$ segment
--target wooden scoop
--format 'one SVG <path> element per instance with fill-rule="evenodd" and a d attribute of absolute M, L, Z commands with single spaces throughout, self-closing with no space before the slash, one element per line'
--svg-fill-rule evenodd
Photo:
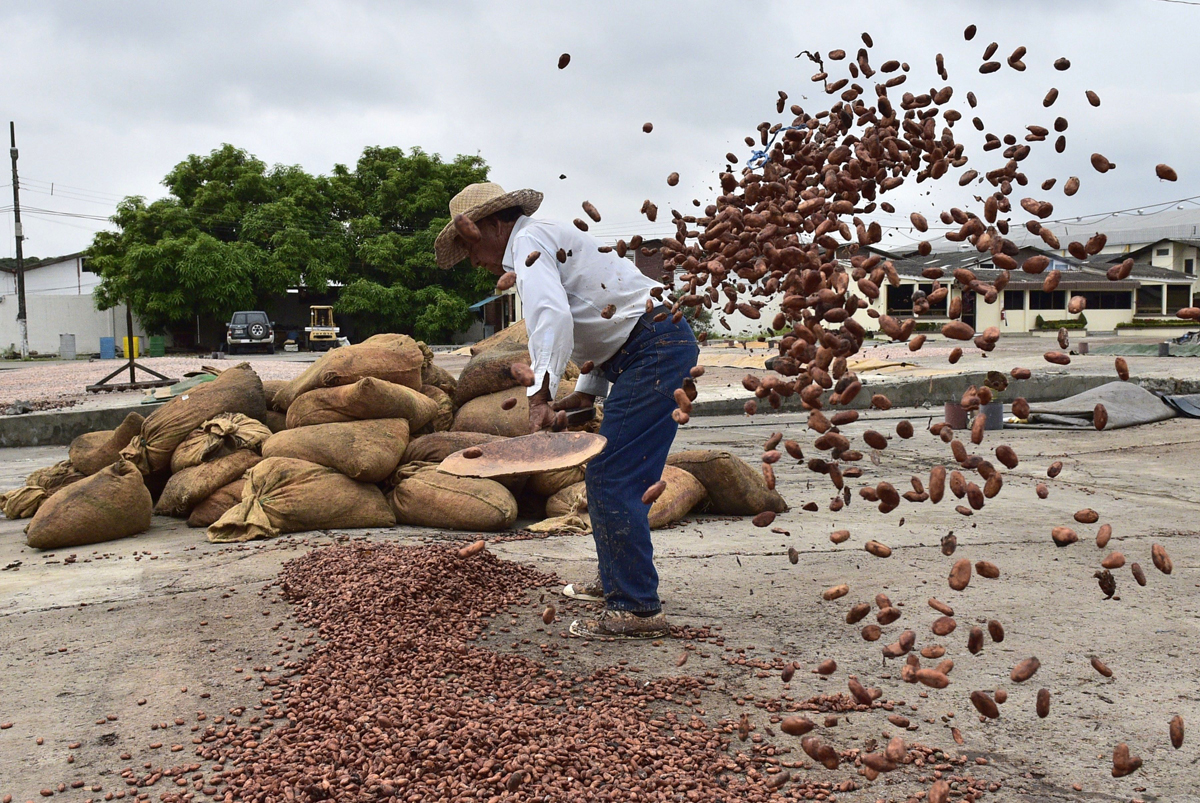
<path fill-rule="evenodd" d="M 606 438 L 597 434 L 578 432 L 538 432 L 530 435 L 494 441 L 459 451 L 448 456 L 438 467 L 440 471 L 458 476 L 490 478 L 531 474 L 575 467 L 583 464 L 600 453 L 606 444 Z M 464 456 L 465 452 L 480 453 L 477 457 L 471 458 Z"/>

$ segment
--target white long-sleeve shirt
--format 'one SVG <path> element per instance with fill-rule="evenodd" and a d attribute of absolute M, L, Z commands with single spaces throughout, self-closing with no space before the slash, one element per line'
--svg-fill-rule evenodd
<path fill-rule="evenodd" d="M 547 375 L 552 397 L 569 360 L 581 365 L 591 360 L 596 369 L 580 377 L 575 390 L 599 396 L 606 396 L 609 384 L 599 369 L 625 343 L 638 319 L 645 313 L 651 289 L 659 284 L 641 273 L 633 262 L 612 252 L 601 253 L 599 241 L 571 225 L 523 216 L 517 220 L 510 235 L 503 263 L 504 270 L 517 272 L 516 287 L 522 301 L 529 339 L 531 366 L 536 380 L 527 392 L 531 396 L 541 388 Z M 615 306 L 615 314 L 605 319 L 601 313 L 609 304 Z M 527 256 L 536 250 L 540 255 L 532 265 L 526 265 Z M 566 262 L 559 262 L 556 256 L 560 249 L 566 254 Z"/>

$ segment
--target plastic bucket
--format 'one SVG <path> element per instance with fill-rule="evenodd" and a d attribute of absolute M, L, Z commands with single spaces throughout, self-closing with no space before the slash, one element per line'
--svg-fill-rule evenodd
<path fill-rule="evenodd" d="M 977 415 L 981 414 L 985 416 L 985 430 L 999 430 L 1004 428 L 1003 404 L 999 402 L 992 402 L 981 407 Z"/>
<path fill-rule="evenodd" d="M 961 430 L 967 428 L 967 411 L 963 409 L 960 403 L 944 403 L 944 420 L 953 430 Z"/>

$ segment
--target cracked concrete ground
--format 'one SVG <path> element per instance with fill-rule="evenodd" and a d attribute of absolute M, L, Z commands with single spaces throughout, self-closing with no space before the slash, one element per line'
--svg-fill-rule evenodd
<path fill-rule="evenodd" d="M 915 727 L 905 737 L 969 759 L 965 771 L 1001 785 L 993 801 L 1198 800 L 1191 772 L 1200 753 L 1192 736 L 1175 752 L 1166 727 L 1173 715 L 1200 723 L 1196 650 L 1199 601 L 1195 513 L 1200 494 L 1191 475 L 1200 422 L 1175 420 L 1138 428 L 1107 432 L 989 432 L 979 453 L 1008 442 L 1022 459 L 999 495 L 971 518 L 955 513 L 951 495 L 939 505 L 906 503 L 885 516 L 858 497 L 838 514 L 826 510 L 833 489 L 822 475 L 778 465 L 779 488 L 793 508 L 774 522 L 787 535 L 720 517 L 696 518 L 654 535 L 665 606 L 674 623 L 719 628 L 725 644 L 689 642 L 589 644 L 562 637 L 570 618 L 585 606 L 559 601 L 559 622 L 543 628 L 537 594 L 509 620 L 495 619 L 494 648 L 528 650 L 520 640 L 548 642 L 566 667 L 590 668 L 625 661 L 644 678 L 685 673 L 714 681 L 696 708 L 710 725 L 749 713 L 755 736 L 733 749 L 749 750 L 759 736 L 803 761 L 797 738 L 781 735 L 762 706 L 785 693 L 796 700 L 845 690 L 848 674 L 878 688 Z M 176 520 L 156 518 L 152 531 L 137 537 L 67 552 L 40 554 L 23 547 L 22 522 L 0 521 L 0 569 L 0 592 L 0 726 L 0 789 L 19 803 L 65 784 L 65 800 L 99 799 L 129 789 L 120 773 L 129 766 L 143 775 L 195 762 L 193 739 L 219 716 L 249 724 L 274 692 L 281 663 L 303 653 L 306 637 L 269 585 L 287 558 L 344 536 L 408 542 L 465 537 L 403 528 L 381 532 L 300 534 L 264 544 L 214 546 Z M 910 416 L 918 435 L 892 444 L 852 487 L 888 480 L 904 491 L 911 473 L 927 477 L 931 464 L 951 462 L 948 447 L 927 433 L 929 410 L 891 410 L 842 429 L 853 440 L 868 427 L 890 433 L 898 420 Z M 675 448 L 727 448 L 754 464 L 769 433 L 778 429 L 808 445 L 803 416 L 700 418 L 681 431 Z M 590 537 L 562 536 L 494 544 L 496 554 L 557 572 L 564 579 L 587 579 L 595 569 Z M 917 647 L 938 642 L 955 663 L 949 687 L 939 691 L 901 682 L 899 662 L 882 660 L 880 649 L 907 627 L 917 632 Z M 860 790 L 838 795 L 840 801 L 900 800 L 929 786 L 930 768 L 906 767 L 868 783 L 847 765 L 838 770 L 808 769 L 809 778 L 858 781 Z M 844 750 L 897 731 L 882 709 L 844 714 L 828 726 L 815 714 L 821 738 Z M 871 601 L 882 592 L 904 612 L 877 643 L 865 642 L 844 617 L 852 603 Z M 65 458 L 65 447 L 0 452 L 0 488 L 17 484 L 31 469 Z M 1146 568 L 1148 585 L 1135 585 L 1128 566 L 1116 571 L 1119 599 L 1105 600 L 1093 576 L 1103 555 L 1116 549 Z M 959 557 L 994 562 L 1002 573 L 995 581 L 975 576 L 963 593 L 947 588 L 948 567 Z M 970 690 L 1008 690 L 999 720 L 981 722 L 968 701 Z M 966 649 L 967 631 L 991 619 L 1002 622 L 1006 637 L 973 656 Z M 1142 770 L 1121 780 L 1110 776 L 1112 748 L 1122 740 L 1146 762 Z M 934 638 L 929 596 L 954 606 L 959 626 L 949 637 Z M 1088 506 L 1115 530 L 1108 550 L 1096 549 L 1096 525 L 1076 525 L 1071 515 Z M 211 764 L 145 788 L 156 800 L 164 789 L 204 784 Z M 1039 674 L 1019 687 L 1008 680 L 1012 664 L 1032 654 L 1042 660 Z M 1050 541 L 1050 527 L 1074 525 L 1081 542 L 1060 550 Z M 1163 544 L 1175 562 L 1171 576 L 1153 569 L 1150 544 Z M 1036 717 L 1033 697 L 1042 686 L 1053 693 L 1049 718 Z M 786 687 L 769 667 L 795 660 L 800 668 Z M 891 546 L 892 557 L 879 559 L 861 549 L 869 538 Z M 952 529 L 960 546 L 952 559 L 941 554 L 938 541 Z M 844 582 L 849 595 L 826 603 L 820 591 Z M 831 678 L 810 673 L 826 657 L 839 664 Z M 1113 678 L 1102 678 L 1088 662 L 1095 655 L 1113 669 Z M 1066 465 L 1058 479 L 1046 480 L 1045 469 L 1055 459 Z M 851 540 L 834 546 L 827 534 L 849 528 Z M 1049 499 L 1039 501 L 1033 489 L 1038 480 L 1050 485 Z M 795 566 L 785 556 L 790 545 L 801 553 Z M 689 644 L 687 664 L 676 669 L 676 660 Z M 800 509 L 809 500 L 821 505 L 817 513 Z M 949 728 L 959 729 L 964 745 L 956 745 Z"/>

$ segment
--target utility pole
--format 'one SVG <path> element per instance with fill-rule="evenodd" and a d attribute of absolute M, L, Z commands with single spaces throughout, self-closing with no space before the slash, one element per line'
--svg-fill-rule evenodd
<path fill-rule="evenodd" d="M 27 360 L 29 356 L 23 258 L 23 231 L 20 214 L 19 195 L 19 183 L 17 166 L 18 154 L 15 139 L 15 123 L 10 120 L 10 154 L 12 165 L 12 182 L 14 202 L 14 227 L 16 243 L 16 267 L 18 306 L 17 319 L 20 342 L 21 360 Z"/>

